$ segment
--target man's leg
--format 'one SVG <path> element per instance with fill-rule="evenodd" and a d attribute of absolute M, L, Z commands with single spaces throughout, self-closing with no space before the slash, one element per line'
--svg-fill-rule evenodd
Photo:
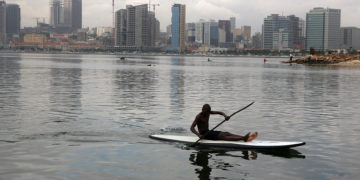
<path fill-rule="evenodd" d="M 233 141 L 239 141 L 241 140 L 248 141 L 250 134 L 251 133 L 249 133 L 244 136 L 237 135 L 226 132 L 220 132 L 218 136 L 219 141 L 220 140 Z"/>

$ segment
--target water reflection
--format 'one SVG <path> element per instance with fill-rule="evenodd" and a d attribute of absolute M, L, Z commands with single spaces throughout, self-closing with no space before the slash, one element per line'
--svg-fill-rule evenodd
<path fill-rule="evenodd" d="M 152 113 L 154 109 L 158 104 L 156 100 L 158 89 L 158 72 L 154 70 L 150 67 L 145 66 L 140 68 L 138 67 L 133 67 L 133 65 L 126 64 L 117 61 L 116 63 L 118 66 L 115 71 L 113 75 L 113 89 L 112 100 L 117 107 L 116 109 L 120 111 L 120 120 L 129 120 L 129 118 L 138 122 L 144 122 L 150 116 L 156 114 Z M 146 115 L 148 116 L 142 116 L 142 114 Z"/>
<path fill-rule="evenodd" d="M 264 155 L 269 155 L 275 157 L 279 157 L 289 159 L 304 159 L 307 157 L 300 152 L 294 149 L 283 149 L 281 150 L 259 150 L 255 151 L 257 152 Z"/>
<path fill-rule="evenodd" d="M 339 92 L 339 75 L 337 71 L 332 71 L 331 73 L 327 72 L 328 73 L 320 72 L 314 72 L 310 71 L 310 72 L 305 74 L 305 77 L 304 88 L 306 91 L 304 98 L 304 101 L 310 103 L 315 103 L 311 105 L 314 105 L 319 107 L 319 102 L 320 104 L 323 102 L 328 102 L 327 96 L 328 97 L 332 97 L 331 100 L 334 103 L 338 102 Z M 337 105 L 335 104 L 335 106 L 339 106 Z"/>
<path fill-rule="evenodd" d="M 58 66 L 58 63 L 69 61 L 67 60 L 65 61 L 56 56 L 51 57 L 50 74 L 50 89 L 49 93 L 50 104 L 50 108 L 52 116 L 54 122 L 62 122 L 72 120 L 76 120 L 81 111 L 82 103 L 81 104 L 82 90 L 82 68 L 77 68 L 71 67 L 67 68 Z M 75 62 L 81 64 L 81 59 L 76 59 L 72 60 Z"/>
<path fill-rule="evenodd" d="M 21 79 L 21 72 L 20 59 L 18 55 L 12 56 L 0 56 L 0 110 L 1 114 L 0 119 L 1 124 L 0 129 L 0 141 L 7 142 L 14 142 L 9 140 L 10 139 L 5 140 L 2 138 L 7 138 L 9 134 L 8 133 L 14 129 L 19 128 L 19 124 L 20 118 L 19 119 L 20 109 L 20 104 L 19 99 L 21 87 L 20 81 Z"/>
<path fill-rule="evenodd" d="M 172 114 L 177 118 L 183 114 L 185 101 L 184 95 L 185 93 L 184 87 L 185 81 L 184 73 L 185 74 L 184 70 L 180 68 L 185 65 L 185 61 L 184 58 L 178 57 L 172 57 L 171 59 L 171 63 L 172 65 L 178 67 L 176 68 L 172 68 L 170 74 L 171 78 L 170 85 L 170 90 L 171 108 Z"/>
<path fill-rule="evenodd" d="M 259 155 L 267 155 L 275 157 L 285 158 L 289 159 L 294 158 L 306 159 L 306 156 L 296 150 L 292 149 L 274 150 L 232 150 L 218 149 L 214 150 L 206 149 L 198 149 L 198 150 L 190 154 L 189 160 L 191 164 L 197 166 L 194 170 L 199 180 L 207 180 L 215 178 L 216 179 L 228 179 L 224 177 L 212 177 L 212 171 L 217 170 L 230 171 L 232 168 L 240 166 L 238 158 L 248 161 L 253 160 L 257 160 Z M 249 173 L 245 171 L 237 172 L 246 177 Z M 231 160 L 226 161 L 225 158 L 231 158 Z"/>
<path fill-rule="evenodd" d="M 5 110 L 7 108 L 16 107 L 18 103 L 19 91 L 21 87 L 19 82 L 21 78 L 21 74 L 19 61 L 19 57 L 15 56 L 16 57 L 4 57 L 0 56 L 0 93 L 1 93 L 7 96 L 1 96 L 0 103 L 0 108 Z M 13 111 L 9 111 L 10 114 Z"/>

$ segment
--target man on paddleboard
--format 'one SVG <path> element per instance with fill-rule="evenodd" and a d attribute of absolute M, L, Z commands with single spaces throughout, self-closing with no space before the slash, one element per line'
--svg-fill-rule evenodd
<path fill-rule="evenodd" d="M 202 112 L 199 113 L 192 124 L 190 130 L 195 134 L 201 139 L 218 140 L 234 141 L 238 141 L 242 140 L 246 142 L 252 141 L 253 140 L 257 137 L 258 133 L 256 132 L 251 135 L 250 136 L 250 132 L 244 136 L 236 135 L 237 134 L 232 134 L 228 132 L 214 131 L 210 131 L 209 128 L 209 122 L 210 114 L 217 114 L 221 115 L 225 117 L 225 120 L 229 120 L 231 118 L 225 114 L 225 113 L 217 111 L 211 111 L 211 108 L 209 104 L 205 104 L 204 106 L 203 104 Z M 199 131 L 196 131 L 195 126 L 197 126 L 198 130 Z"/>

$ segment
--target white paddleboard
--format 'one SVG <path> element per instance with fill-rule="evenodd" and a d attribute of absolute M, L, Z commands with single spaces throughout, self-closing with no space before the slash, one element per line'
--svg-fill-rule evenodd
<path fill-rule="evenodd" d="M 198 145 L 210 146 L 235 148 L 248 149 L 273 149 L 288 148 L 305 145 L 307 143 L 303 142 L 290 142 L 276 141 L 272 141 L 254 140 L 250 142 L 238 141 L 234 141 L 212 140 L 200 140 Z M 195 143 L 198 139 L 198 137 L 192 136 L 186 136 L 166 135 L 150 135 L 150 138 L 167 141 L 178 142 L 184 143 L 187 144 L 191 144 Z"/>

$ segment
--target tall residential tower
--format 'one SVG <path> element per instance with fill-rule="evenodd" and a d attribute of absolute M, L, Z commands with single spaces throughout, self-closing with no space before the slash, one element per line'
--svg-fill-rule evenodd
<path fill-rule="evenodd" d="M 20 9 L 19 5 L 15 4 L 7 4 L 6 13 L 6 26 L 7 40 L 9 41 L 13 39 L 13 37 L 15 37 L 19 38 L 20 33 L 21 19 Z"/>
<path fill-rule="evenodd" d="M 6 3 L 4 1 L 0 1 L 0 46 L 5 45 L 6 43 Z"/>
<path fill-rule="evenodd" d="M 301 23 L 301 19 L 293 15 L 287 16 L 283 16 L 276 14 L 271 15 L 264 19 L 263 30 L 263 49 L 276 50 L 297 49 L 302 47 L 301 35 L 302 29 Z"/>
<path fill-rule="evenodd" d="M 64 0 L 64 24 L 69 27 L 71 27 L 73 31 L 77 30 L 82 28 L 82 0 Z"/>
<path fill-rule="evenodd" d="M 155 17 L 155 12 L 148 12 L 148 4 L 144 4 L 136 6 L 128 5 L 127 4 L 126 9 L 122 9 L 117 11 L 115 17 L 115 45 L 121 48 L 126 49 L 135 49 L 140 50 L 154 47 L 156 41 L 159 36 L 160 30 L 160 25 L 159 21 Z"/>
<path fill-rule="evenodd" d="M 174 4 L 172 8 L 172 48 L 179 51 L 180 52 L 184 52 L 185 50 L 185 44 L 186 36 L 185 32 L 186 28 L 186 18 L 185 20 L 186 14 L 186 9 L 185 5 L 179 4 Z"/>
<path fill-rule="evenodd" d="M 52 27 L 57 27 L 58 25 L 63 23 L 63 7 L 61 1 L 62 0 L 51 0 L 50 5 L 50 25 L 54 26 Z"/>

